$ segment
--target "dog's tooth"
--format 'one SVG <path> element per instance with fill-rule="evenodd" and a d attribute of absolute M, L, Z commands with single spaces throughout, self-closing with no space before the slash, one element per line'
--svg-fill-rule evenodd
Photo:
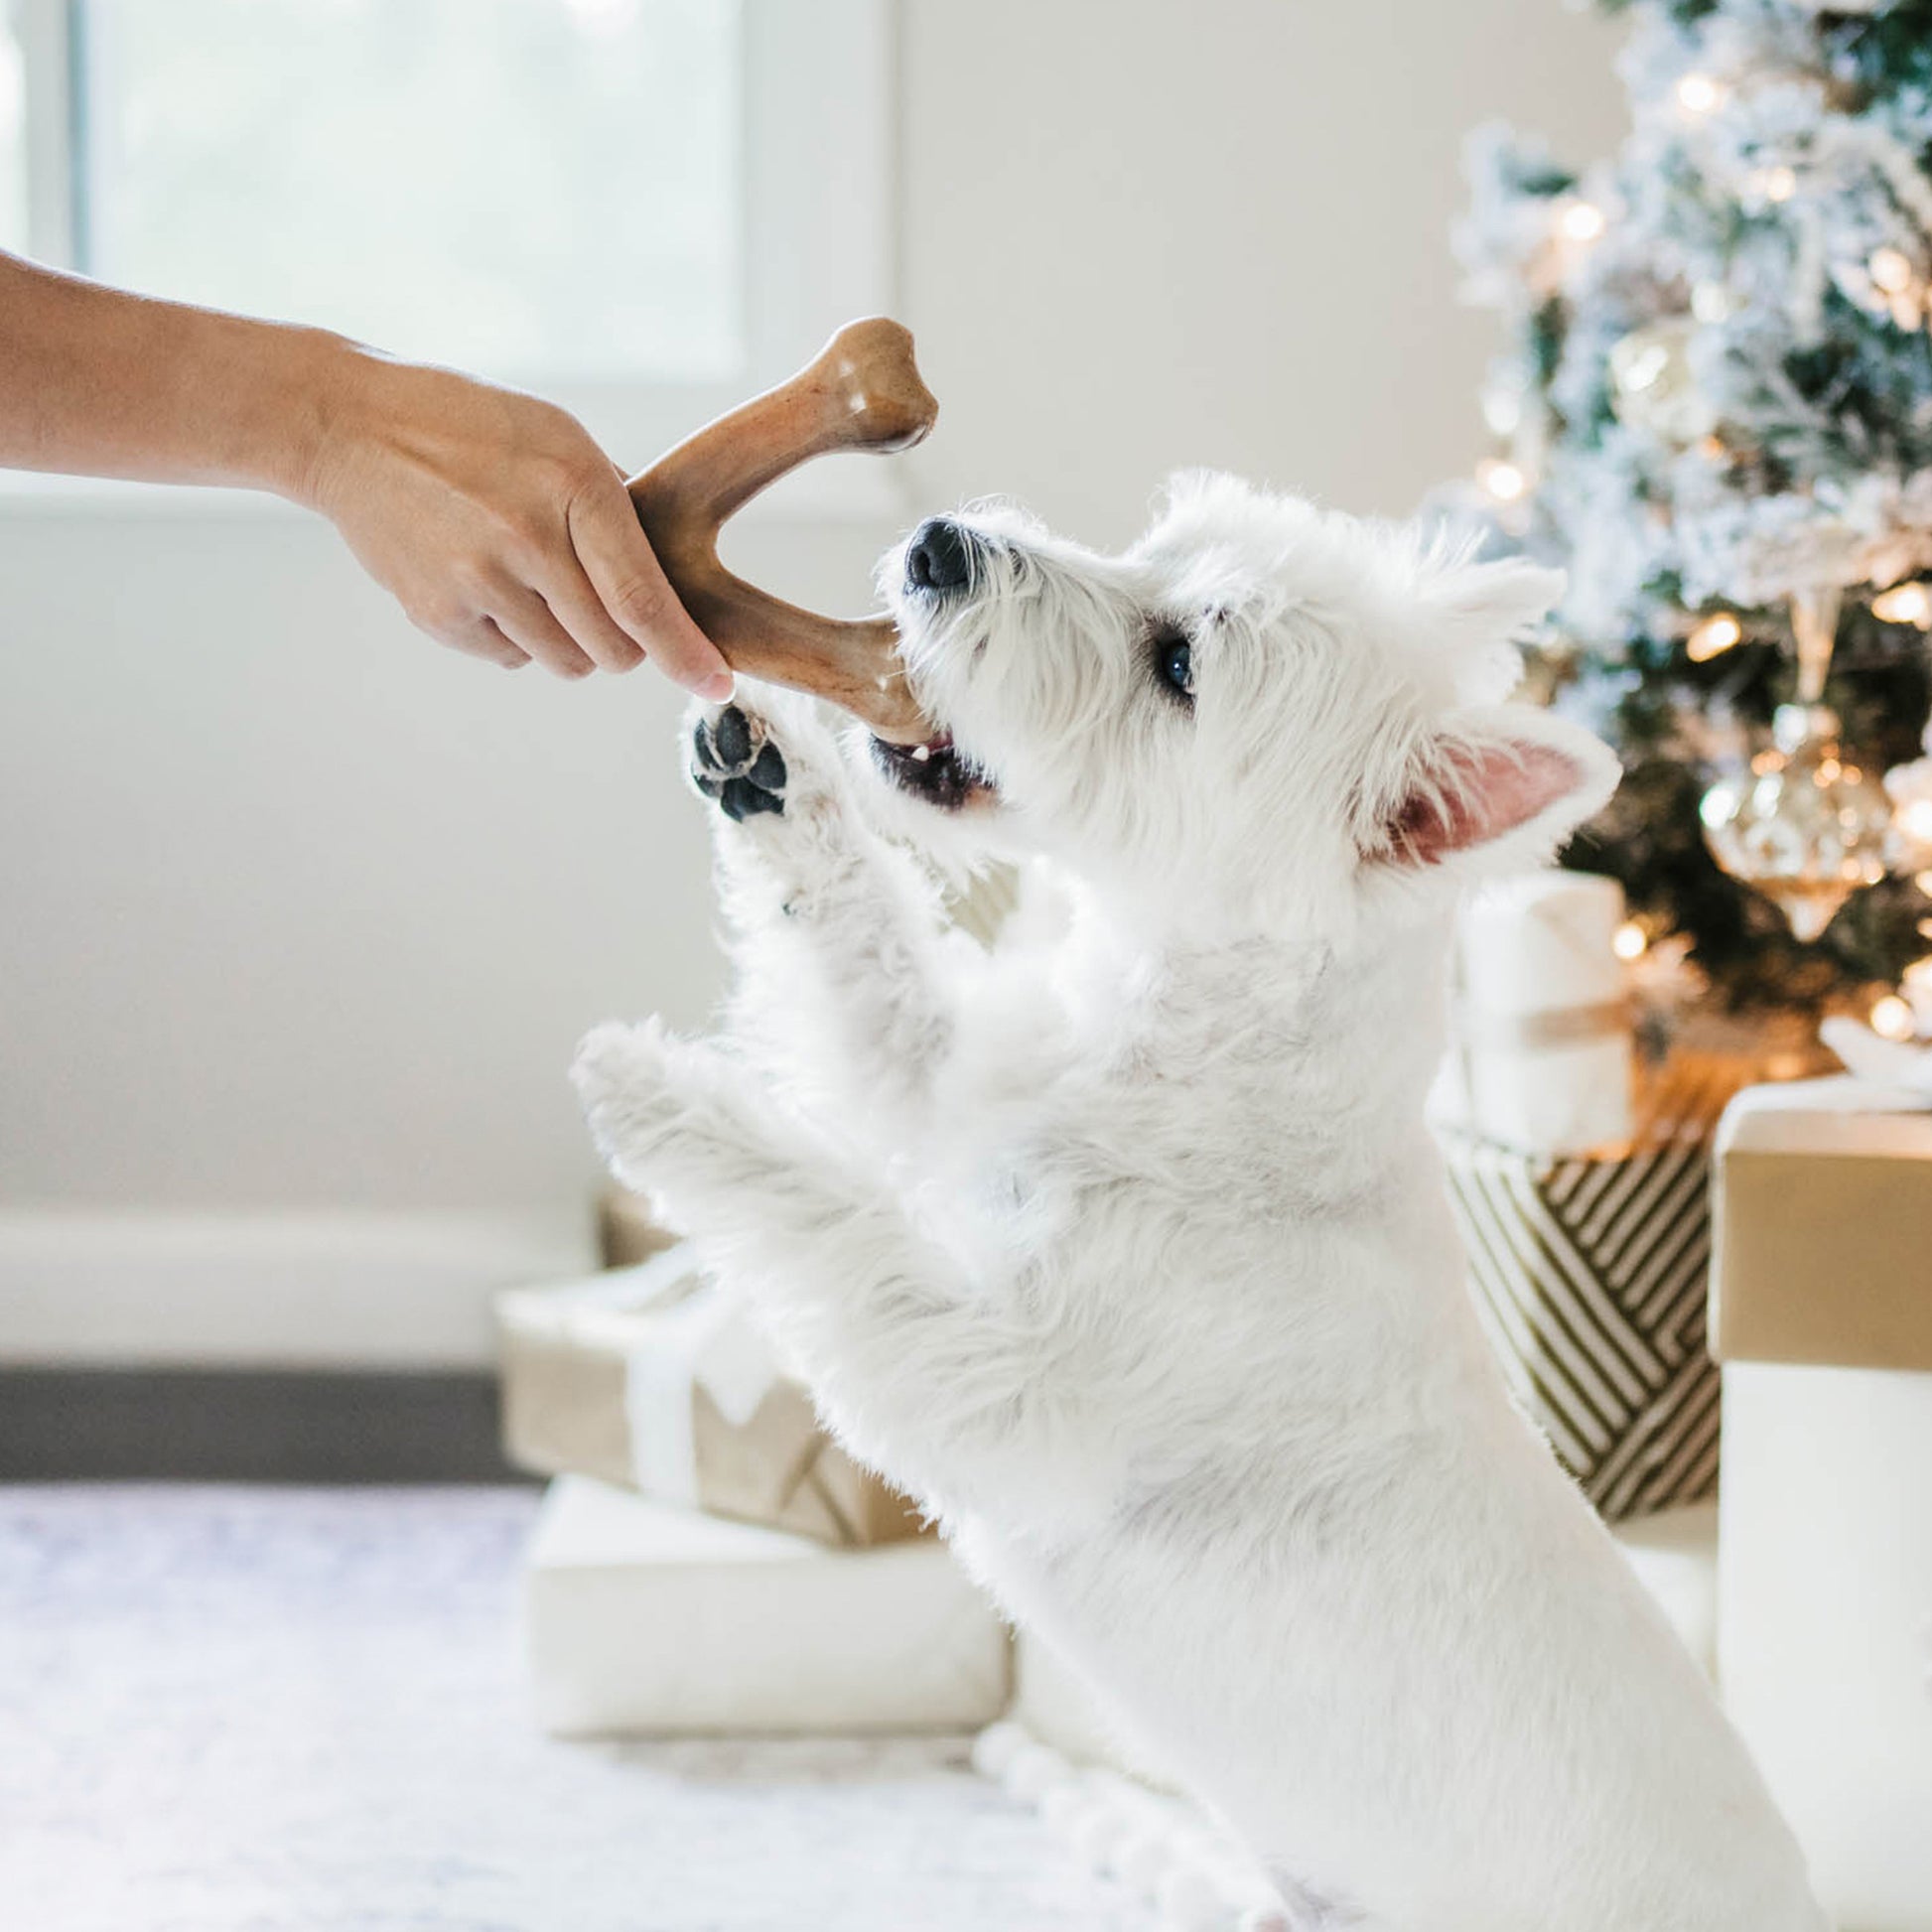
<path fill-rule="evenodd" d="M 922 744 L 917 746 L 911 751 L 911 758 L 916 761 L 925 762 L 931 756 L 931 749 L 929 745 Z"/>

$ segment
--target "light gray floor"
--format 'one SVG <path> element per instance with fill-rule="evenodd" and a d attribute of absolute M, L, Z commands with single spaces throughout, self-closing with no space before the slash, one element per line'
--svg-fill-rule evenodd
<path fill-rule="evenodd" d="M 964 1769 L 963 1740 L 583 1746 L 545 1740 L 524 1717 L 513 1630 L 514 1571 L 536 1504 L 527 1491 L 0 1486 L 0 1922 L 38 1932 L 1145 1932 L 1148 1921 L 1123 1893 L 1087 1876 L 1030 1815 Z"/>

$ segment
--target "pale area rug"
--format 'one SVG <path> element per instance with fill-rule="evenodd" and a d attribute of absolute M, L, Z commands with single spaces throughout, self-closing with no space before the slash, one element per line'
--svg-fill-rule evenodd
<path fill-rule="evenodd" d="M 524 1711 L 514 1628 L 514 1573 L 537 1506 L 533 1492 L 483 1489 L 335 1491 L 153 1486 L 0 1487 L 0 1922 L 34 1932 L 1145 1932 L 1150 1920 L 1125 1893 L 1087 1875 L 1031 1813 L 965 1769 L 965 1739 L 565 1744 L 541 1736 Z"/>

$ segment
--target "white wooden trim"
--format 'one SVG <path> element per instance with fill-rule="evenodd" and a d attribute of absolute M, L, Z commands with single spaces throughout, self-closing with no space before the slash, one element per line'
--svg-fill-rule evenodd
<path fill-rule="evenodd" d="M 75 169 L 78 163 L 74 122 L 75 97 L 70 37 L 74 17 L 69 0 L 19 0 L 16 19 L 24 63 L 29 253 L 46 264 L 67 268 L 77 267 Z"/>
<path fill-rule="evenodd" d="M 563 1216 L 353 1212 L 176 1214 L 48 1209 L 0 1209 L 0 1366 L 484 1368 L 495 1360 L 490 1299 L 499 1288 L 573 1279 L 594 1267 L 589 1209 Z"/>
<path fill-rule="evenodd" d="M 891 311 L 896 297 L 893 242 L 894 24 L 889 0 L 745 0 L 747 71 L 745 105 L 749 345 L 754 376 L 774 381 L 810 356 L 839 325 L 856 317 Z"/>
<path fill-rule="evenodd" d="M 745 367 L 728 382 L 678 385 L 547 383 L 535 373 L 525 379 L 580 415 L 623 466 L 636 468 L 716 415 L 785 377 L 812 357 L 837 328 L 857 318 L 894 312 L 897 300 L 896 13 L 890 0 L 744 0 L 743 180 Z M 861 456 L 812 464 L 778 485 L 777 500 L 796 515 L 897 519 L 911 503 L 899 465 Z"/>

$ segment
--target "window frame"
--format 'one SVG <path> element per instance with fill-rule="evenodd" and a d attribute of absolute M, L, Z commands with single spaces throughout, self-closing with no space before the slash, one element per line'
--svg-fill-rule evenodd
<path fill-rule="evenodd" d="M 730 379 L 582 381 L 550 376 L 540 369 L 492 371 L 578 413 L 621 466 L 637 469 L 699 426 L 802 365 L 843 321 L 894 308 L 896 211 L 892 196 L 897 17 L 891 0 L 743 0 L 741 157 L 744 364 Z M 15 0 L 25 69 L 29 254 L 51 266 L 85 271 L 88 211 L 84 164 L 88 102 L 85 0 Z M 808 466 L 783 485 L 779 502 L 798 513 L 858 517 L 895 514 L 904 506 L 894 465 L 829 463 Z M 126 500 L 153 487 L 126 483 L 74 486 L 70 480 L 7 476 L 0 500 L 46 495 Z M 206 503 L 227 492 L 195 492 Z"/>

